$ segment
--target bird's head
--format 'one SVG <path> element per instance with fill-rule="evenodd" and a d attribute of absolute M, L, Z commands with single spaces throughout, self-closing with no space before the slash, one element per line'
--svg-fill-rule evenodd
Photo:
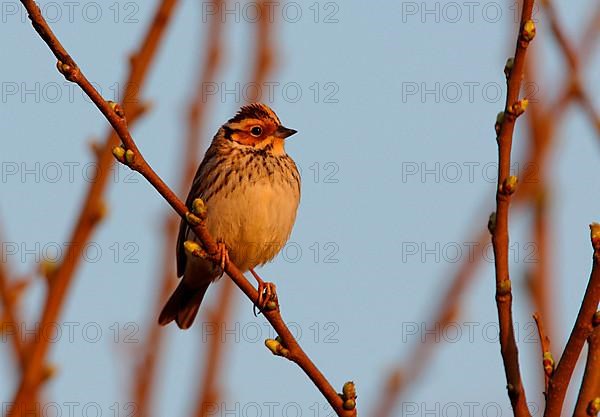
<path fill-rule="evenodd" d="M 242 107 L 235 116 L 228 121 L 223 127 L 223 136 L 227 139 L 246 147 L 251 147 L 258 150 L 262 149 L 270 152 L 276 155 L 281 155 L 285 154 L 284 145 L 284 140 L 298 131 L 283 126 L 274 111 L 267 105 L 260 103 L 254 103 Z"/>

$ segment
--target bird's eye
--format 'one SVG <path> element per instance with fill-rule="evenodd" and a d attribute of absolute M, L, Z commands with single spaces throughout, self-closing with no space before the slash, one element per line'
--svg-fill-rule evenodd
<path fill-rule="evenodd" d="M 262 128 L 259 126 L 254 126 L 253 128 L 252 126 L 251 132 L 250 130 L 251 135 L 257 137 L 261 135 L 262 133 Z"/>

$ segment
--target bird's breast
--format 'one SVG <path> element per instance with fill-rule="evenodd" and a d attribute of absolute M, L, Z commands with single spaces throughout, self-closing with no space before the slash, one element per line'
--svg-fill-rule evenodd
<path fill-rule="evenodd" d="M 216 193 L 206 202 L 208 211 L 207 226 L 212 235 L 226 243 L 230 251 L 230 258 L 243 272 L 272 260 L 283 247 L 289 238 L 295 219 L 300 196 L 298 183 L 283 171 L 271 167 L 263 172 L 255 170 L 252 175 L 248 172 L 241 176 L 234 175 L 232 182 L 222 187 L 222 191 Z"/>

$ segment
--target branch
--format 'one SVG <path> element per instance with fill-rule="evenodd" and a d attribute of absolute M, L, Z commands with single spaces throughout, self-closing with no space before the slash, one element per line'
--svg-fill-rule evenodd
<path fill-rule="evenodd" d="M 118 104 L 105 101 L 80 70 L 74 61 L 66 52 L 47 24 L 33 0 L 20 0 L 26 7 L 37 31 L 59 60 L 57 67 L 66 79 L 77 84 L 88 96 L 109 122 L 121 140 L 123 147 L 118 147 L 112 150 L 118 160 L 141 174 L 163 197 L 180 216 L 188 221 L 190 227 L 202 243 L 205 255 L 217 265 L 220 261 L 217 244 L 215 240 L 209 233 L 203 221 L 195 222 L 185 205 L 154 171 L 143 157 L 128 129 L 124 111 Z M 305 353 L 283 320 L 278 307 L 264 312 L 264 316 L 278 333 L 280 341 L 266 340 L 271 350 L 297 364 L 312 381 L 339 416 L 352 417 L 356 415 L 355 401 L 356 395 L 353 383 L 345 383 L 342 395 L 338 394 L 326 378 Z M 258 304 L 258 292 L 233 263 L 226 260 L 224 271 L 254 304 Z"/>
<path fill-rule="evenodd" d="M 204 346 L 205 352 L 205 367 L 201 382 L 198 398 L 194 410 L 190 415 L 198 417 L 208 417 L 211 413 L 211 405 L 214 405 L 219 400 L 219 391 L 217 383 L 219 372 L 223 362 L 224 344 L 219 331 L 209 335 L 208 346 Z M 217 305 L 209 310 L 208 319 L 204 328 L 211 326 L 218 329 L 229 321 L 229 317 L 232 309 L 232 303 L 235 294 L 233 292 L 234 287 L 232 281 L 228 280 L 224 280 L 217 298 Z"/>
<path fill-rule="evenodd" d="M 590 226 L 592 245 L 594 249 L 592 273 L 574 326 L 556 369 L 550 381 L 544 417 L 560 417 L 568 386 L 585 341 L 593 333 L 593 320 L 600 301 L 600 224 L 595 223 Z"/>
<path fill-rule="evenodd" d="M 173 289 L 173 278 L 176 274 L 172 255 L 175 245 L 178 228 L 177 219 L 170 210 L 165 216 L 163 229 L 160 231 L 163 238 L 162 265 L 158 279 L 160 283 L 155 308 L 150 309 L 152 316 L 148 322 L 148 337 L 146 341 L 143 355 L 137 366 L 133 390 L 133 402 L 138 405 L 137 413 L 138 417 L 147 417 L 151 409 L 150 401 L 156 379 L 156 373 L 157 363 L 162 349 L 165 332 L 157 325 L 155 316 L 160 310 Z M 187 115 L 187 130 L 185 136 L 184 145 L 180 147 L 182 151 L 177 160 L 183 167 L 178 186 L 179 193 L 183 195 L 191 183 L 198 164 L 198 156 L 201 140 L 200 133 L 207 110 L 212 100 L 212 96 L 207 100 L 203 100 L 203 86 L 214 80 L 220 61 L 222 45 L 222 31 L 223 23 L 219 12 L 213 14 L 206 32 L 208 38 L 205 45 L 199 42 L 199 54 L 202 58 L 198 71 L 198 77 L 196 90 L 187 107 L 189 111 Z M 221 5 L 221 0 L 213 0 L 216 11 Z"/>
<path fill-rule="evenodd" d="M 452 321 L 457 317 L 462 297 L 475 276 L 476 269 L 482 257 L 476 257 L 464 262 L 452 278 L 452 282 L 440 298 L 439 307 L 435 313 L 432 320 L 427 324 L 426 329 L 435 329 L 435 334 L 428 333 L 425 338 L 421 335 L 414 345 L 403 366 L 396 366 L 390 370 L 385 378 L 385 385 L 376 403 L 376 407 L 372 414 L 375 417 L 387 417 L 392 416 L 396 405 L 407 386 L 407 382 L 412 384 L 422 375 L 430 361 L 434 347 L 438 344 L 437 342 L 444 339 L 440 337 Z M 469 240 L 469 242 L 477 241 L 476 247 L 483 247 L 487 241 L 488 233 L 484 230 L 480 230 L 478 238 Z"/>
<path fill-rule="evenodd" d="M 534 307 L 544 319 L 547 325 L 545 334 L 553 335 L 554 314 L 551 302 L 552 298 L 553 276 L 551 265 L 551 256 L 549 256 L 550 229 L 548 188 L 548 181 L 545 167 L 546 163 L 535 165 L 537 174 L 532 186 L 531 196 L 533 213 L 532 234 L 538 260 L 527 268 L 525 282 Z M 558 122 L 555 118 L 549 118 L 549 110 L 542 105 L 546 101 L 543 96 L 537 99 L 539 104 L 532 105 L 527 113 L 526 127 L 533 154 L 544 154 L 553 135 L 554 127 Z M 537 79 L 536 63 L 538 59 L 533 59 L 532 54 L 536 51 L 530 51 L 525 67 L 525 80 L 535 83 Z M 573 95 L 569 95 L 570 101 L 574 99 Z M 546 375 L 544 387 L 548 382 Z M 541 159 L 544 163 L 547 159 Z"/>
<path fill-rule="evenodd" d="M 596 312 L 593 322 L 594 330 L 587 340 L 588 346 L 588 351 L 586 365 L 582 382 L 577 401 L 573 417 L 583 417 L 594 416 L 598 413 L 590 413 L 594 399 L 600 397 L 600 312 Z"/>
<path fill-rule="evenodd" d="M 225 351 L 225 345 L 217 332 L 209 336 L 205 359 L 205 368 L 199 385 L 200 390 L 194 411 L 191 415 L 198 417 L 208 417 L 211 408 L 219 399 L 218 377 L 224 361 Z M 273 24 L 267 19 L 259 19 L 257 30 L 254 56 L 256 57 L 252 74 L 251 82 L 257 85 L 261 85 L 273 66 L 274 49 L 272 45 L 272 31 Z M 222 284 L 215 308 L 209 311 L 209 324 L 218 328 L 228 322 L 231 313 L 234 296 L 233 289 L 233 284 L 229 279 Z M 202 106 L 203 88 L 204 82 L 211 80 L 203 77 L 197 87 L 195 100 L 190 105 L 191 110 L 189 123 L 190 131 L 194 138 L 198 135 L 200 122 L 200 110 L 204 111 L 207 106 Z M 189 177 L 186 187 L 191 183 L 196 170 L 197 163 L 195 159 L 188 169 Z M 267 16 L 266 1 L 262 0 L 258 3 L 261 16 Z M 226 2 L 214 0 L 216 10 L 226 6 Z M 219 12 L 217 12 L 214 19 L 215 23 L 221 21 Z M 215 48 L 214 55 L 218 54 L 220 48 Z M 183 189 L 181 193 L 183 195 L 188 189 Z M 261 98 L 253 97 L 254 101 Z"/>
<path fill-rule="evenodd" d="M 110 167 L 113 162 L 112 149 L 119 141 L 114 132 L 110 132 L 101 148 L 97 150 L 98 160 L 98 175 L 89 188 L 77 221 L 68 241 L 73 243 L 66 251 L 63 262 L 52 275 L 49 285 L 47 297 L 38 328 L 43 329 L 57 321 L 76 270 L 81 259 L 75 248 L 82 247 L 89 239 L 100 219 L 103 205 L 101 197 L 108 182 Z M 131 57 L 131 68 L 124 97 L 133 98 L 124 102 L 124 111 L 131 114 L 133 119 L 141 114 L 139 103 L 135 100 L 147 74 L 176 4 L 178 0 L 163 0 L 159 6 L 138 53 Z M 53 34 L 43 17 L 39 8 L 34 0 L 21 0 L 35 29 L 48 45 L 58 60 L 57 67 L 68 80 L 76 80 L 86 87 L 85 92 L 95 91 L 92 85 L 81 73 L 73 60 Z M 27 403 L 29 395 L 33 396 L 38 388 L 39 375 L 49 347 L 48 338 L 36 337 L 39 342 L 33 344 L 25 371 L 14 400 L 11 416 Z M 93 101 L 97 104 L 104 101 L 97 92 L 93 96 Z"/>
<path fill-rule="evenodd" d="M 0 262 L 0 303 L 2 306 L 2 314 L 0 317 L 0 323 L 2 327 L 0 333 L 5 332 L 10 337 L 13 347 L 14 353 L 17 359 L 21 373 L 25 369 L 26 361 L 26 344 L 23 343 L 24 339 L 22 337 L 19 326 L 21 322 L 17 316 L 17 306 L 14 304 L 17 298 L 14 289 L 10 284 L 10 280 L 8 279 L 9 273 L 6 262 Z"/>
<path fill-rule="evenodd" d="M 537 172 L 542 173 L 546 164 L 554 135 L 558 126 L 562 120 L 570 103 L 578 98 L 571 87 L 573 80 L 578 77 L 579 66 L 576 71 L 571 71 L 560 84 L 565 86 L 552 104 L 543 107 L 541 102 L 531 107 L 532 112 L 528 111 L 529 131 L 534 146 L 530 156 L 522 166 L 531 166 L 537 168 Z M 404 360 L 405 366 L 397 366 L 392 369 L 385 378 L 386 384 L 377 402 L 377 407 L 373 414 L 377 417 L 386 417 L 392 414 L 394 406 L 398 401 L 407 386 L 405 382 L 409 381 L 413 383 L 424 371 L 433 352 L 432 338 L 428 338 L 422 343 L 416 343 L 408 359 Z M 436 328 L 436 331 L 443 331 L 447 318 L 455 314 L 458 309 L 461 296 L 471 282 L 475 269 L 481 258 L 475 258 L 474 262 L 464 262 L 452 279 L 452 282 L 441 297 L 442 302 L 428 328 Z M 588 60 L 598 33 L 596 22 L 600 16 L 600 6 L 597 15 L 584 31 L 584 42 L 577 60 L 583 65 Z M 529 181 L 521 185 L 519 193 L 515 195 L 514 204 L 519 203 L 526 204 L 532 201 L 540 203 L 538 185 L 535 181 Z M 531 282 L 532 293 L 535 303 L 547 317 L 550 309 L 543 300 L 547 299 L 547 295 L 540 292 L 539 282 Z M 482 238 L 474 235 L 468 242 L 475 241 L 480 242 Z M 541 275 L 544 270 L 536 271 L 536 275 Z"/>
<path fill-rule="evenodd" d="M 496 299 L 500 331 L 500 345 L 506 376 L 508 393 L 515 416 L 523 417 L 530 416 L 522 383 L 519 366 L 518 353 L 512 318 L 512 299 L 511 282 L 509 276 L 509 247 L 508 220 L 510 197 L 514 193 L 517 181 L 516 177 L 510 176 L 511 155 L 512 141 L 516 118 L 523 113 L 527 105 L 527 100 L 519 100 L 519 94 L 524 71 L 525 56 L 528 45 L 535 35 L 535 24 L 531 19 L 534 0 L 524 0 L 519 31 L 514 59 L 509 59 L 505 68 L 508 89 L 505 110 L 500 116 L 497 124 L 499 155 L 499 166 L 496 199 L 496 213 L 491 217 L 490 228 L 493 243 L 496 280 Z"/>
<path fill-rule="evenodd" d="M 541 106 L 541 102 L 531 107 L 531 112 L 527 112 L 530 123 L 530 135 L 535 146 L 530 155 L 521 166 L 536 167 L 538 172 L 543 172 L 548 160 L 547 156 L 550 152 L 555 133 L 562 121 L 570 103 L 578 97 L 571 89 L 572 79 L 577 75 L 572 72 L 564 76 L 563 88 L 553 103 L 544 107 L 535 118 L 533 117 Z M 417 342 L 409 356 L 404 362 L 406 366 L 394 366 L 385 378 L 385 386 L 376 402 L 377 406 L 372 415 L 376 417 L 387 417 L 393 414 L 394 405 L 400 400 L 406 386 L 405 381 L 413 383 L 425 370 L 429 362 L 434 349 L 427 338 L 425 344 Z M 464 262 L 452 279 L 452 282 L 440 298 L 440 306 L 427 328 L 437 328 L 440 332 L 445 329 L 438 323 L 444 323 L 446 317 L 450 316 L 458 310 L 461 296 L 467 289 L 471 282 L 477 266 L 482 258 L 478 257 L 472 262 Z M 600 6 L 596 16 L 584 31 L 584 37 L 578 59 L 583 66 L 589 60 L 594 44 L 597 39 L 600 16 Z M 513 205 L 520 204 L 527 204 L 539 197 L 538 186 L 533 180 L 520 185 L 519 193 L 514 196 Z M 536 303 L 543 312 L 551 308 L 543 309 L 545 303 L 537 301 L 547 299 L 548 295 L 532 294 Z M 468 242 L 483 242 L 481 232 L 471 236 Z M 534 290 L 539 290 L 538 286 L 534 285 Z M 546 311 L 544 317 L 549 316 Z"/>
<path fill-rule="evenodd" d="M 582 84 L 579 74 L 581 65 L 576 52 L 574 48 L 569 41 L 560 24 L 553 0 L 544 0 L 543 3 L 550 22 L 551 31 L 566 61 L 572 75 L 571 80 L 571 88 L 578 100 L 582 108 L 589 118 L 590 121 L 600 136 L 600 115 L 597 111 L 590 96 Z M 587 43 L 591 41 L 590 36 L 596 34 L 598 29 L 585 32 L 582 50 L 587 50 Z M 595 19 L 592 23 L 597 23 Z"/>

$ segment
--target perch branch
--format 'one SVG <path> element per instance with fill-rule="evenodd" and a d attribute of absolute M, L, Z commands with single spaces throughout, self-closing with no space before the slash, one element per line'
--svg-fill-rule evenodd
<path fill-rule="evenodd" d="M 156 315 L 159 311 L 173 289 L 176 272 L 174 268 L 173 251 L 175 245 L 178 227 L 178 219 L 171 210 L 165 216 L 164 223 L 161 235 L 163 239 L 162 257 L 161 261 L 162 267 L 159 273 L 159 290 L 157 296 L 155 308 L 151 309 L 153 315 L 148 322 L 147 338 L 142 358 L 138 364 L 133 391 L 133 402 L 138 405 L 137 413 L 139 417 L 147 417 L 151 409 L 150 401 L 156 379 L 156 370 L 162 349 L 165 331 L 156 325 Z M 202 58 L 202 67 L 198 69 L 198 84 L 188 107 L 185 140 L 177 159 L 183 167 L 178 186 L 179 194 L 184 195 L 192 181 L 198 162 L 198 156 L 201 140 L 200 135 L 205 115 L 211 101 L 212 96 L 207 100 L 203 100 L 203 86 L 214 80 L 221 59 L 222 41 L 222 30 L 223 24 L 218 12 L 213 14 L 206 32 L 208 38 L 205 44 L 199 44 L 199 54 Z M 220 5 L 222 0 L 212 0 L 216 10 Z"/>
<path fill-rule="evenodd" d="M 200 391 L 193 415 L 197 417 L 208 417 L 212 406 L 219 400 L 219 392 L 218 377 L 223 365 L 226 348 L 217 331 L 209 336 L 208 345 L 206 346 L 205 367 L 200 384 Z M 251 82 L 257 85 L 262 85 L 273 66 L 275 53 L 272 44 L 272 29 L 274 25 L 267 19 L 259 19 L 257 30 L 254 56 L 256 57 L 252 74 Z M 233 284 L 230 280 L 226 280 L 222 283 L 217 303 L 209 313 L 209 324 L 218 328 L 228 322 L 231 312 L 235 295 L 233 291 Z M 202 77 L 196 91 L 196 96 L 190 106 L 192 110 L 190 114 L 190 132 L 195 138 L 199 133 L 200 111 L 205 112 L 206 105 L 202 106 L 203 86 L 205 81 L 211 81 L 206 77 Z M 189 178 L 186 187 L 191 183 L 198 163 L 194 160 L 188 168 Z M 267 10 L 267 5 L 265 1 L 259 1 L 260 16 L 266 16 Z M 215 10 L 226 6 L 226 2 L 215 0 Z M 221 49 L 215 49 L 215 55 Z M 255 101 L 261 97 L 253 97 Z M 216 23 L 221 19 L 215 18 Z M 182 194 L 188 190 L 182 190 Z"/>
<path fill-rule="evenodd" d="M 77 84 L 95 104 L 111 125 L 121 140 L 123 147 L 112 149 L 117 159 L 142 175 L 183 219 L 187 220 L 191 228 L 200 240 L 208 258 L 217 264 L 221 261 L 216 241 L 209 233 L 203 221 L 196 223 L 189 219 L 190 212 L 186 206 L 153 170 L 143 157 L 129 131 L 123 109 L 115 103 L 105 101 L 77 66 L 75 62 L 67 53 L 47 24 L 34 0 L 21 0 L 27 9 L 37 31 L 59 61 L 57 67 L 66 79 Z M 285 357 L 299 366 L 319 390 L 339 416 L 348 417 L 356 415 L 355 401 L 356 395 L 353 383 L 345 383 L 342 396 L 338 393 L 303 350 L 283 320 L 278 307 L 264 312 L 264 316 L 279 335 L 279 340 L 268 340 L 267 344 L 274 353 Z M 258 292 L 233 263 L 226 260 L 224 267 L 225 272 L 254 304 L 258 303 Z"/>

